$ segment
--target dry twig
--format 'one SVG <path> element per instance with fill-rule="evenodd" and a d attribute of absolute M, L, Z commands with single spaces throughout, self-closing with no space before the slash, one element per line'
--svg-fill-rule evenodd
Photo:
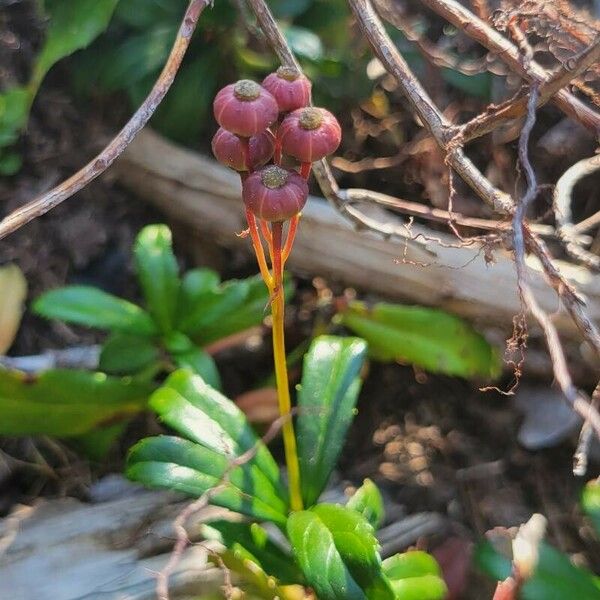
<path fill-rule="evenodd" d="M 146 99 L 119 133 L 99 154 L 80 170 L 56 187 L 42 194 L 11 213 L 0 222 L 0 240 L 15 231 L 30 221 L 44 214 L 70 197 L 100 175 L 120 156 L 136 135 L 147 123 L 170 88 L 188 47 L 200 16 L 204 10 L 213 0 L 191 0 L 185 13 L 177 36 L 167 61 L 160 75 Z"/>
<path fill-rule="evenodd" d="M 573 190 L 578 181 L 600 169 L 600 153 L 582 160 L 572 166 L 561 176 L 556 185 L 554 192 L 553 205 L 558 235 L 563 242 L 566 250 L 572 257 L 593 268 L 600 269 L 600 257 L 582 248 L 576 239 L 577 231 L 572 221 L 572 211 L 571 207 Z"/>
<path fill-rule="evenodd" d="M 546 70 L 533 60 L 528 65 L 523 62 L 518 47 L 501 34 L 462 5 L 456 0 L 419 0 L 440 16 L 486 48 L 509 66 L 511 70 L 530 82 L 535 82 L 543 85 L 549 78 Z M 566 114 L 597 134 L 600 134 L 600 114 L 586 105 L 566 90 L 561 89 L 553 96 L 552 101 Z"/>

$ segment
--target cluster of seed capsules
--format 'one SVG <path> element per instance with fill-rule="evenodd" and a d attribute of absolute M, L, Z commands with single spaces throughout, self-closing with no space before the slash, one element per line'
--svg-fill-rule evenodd
<path fill-rule="evenodd" d="M 213 101 L 214 115 L 220 127 L 212 141 L 213 152 L 218 161 L 240 173 L 242 180 L 242 196 L 248 213 L 264 222 L 278 223 L 297 218 L 308 197 L 308 180 L 312 163 L 334 152 L 341 142 L 341 129 L 335 117 L 325 109 L 311 106 L 311 82 L 294 68 L 282 67 L 266 77 L 261 85 L 251 80 L 240 80 L 221 89 Z"/>

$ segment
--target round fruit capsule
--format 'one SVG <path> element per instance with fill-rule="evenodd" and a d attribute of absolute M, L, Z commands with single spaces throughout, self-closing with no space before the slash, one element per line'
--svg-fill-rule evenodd
<path fill-rule="evenodd" d="M 305 163 L 311 163 L 321 159 L 335 151 L 339 146 L 341 139 L 341 128 L 335 116 L 323 108 L 311 107 L 296 110 L 285 117 L 278 131 L 278 135 L 282 147 L 283 153 Z"/>
<path fill-rule="evenodd" d="M 288 112 L 310 105 L 312 83 L 307 78 L 295 68 L 285 67 L 280 67 L 277 71 L 268 75 L 264 80 L 262 84 L 274 97 L 278 104 L 280 112 Z"/>
<path fill-rule="evenodd" d="M 265 89 L 255 82 L 248 80 L 240 80 L 234 84 L 230 84 L 219 91 L 214 100 L 213 107 L 215 117 L 220 126 L 230 132 L 243 137 L 250 137 L 263 132 L 277 119 L 279 110 L 275 98 Z"/>
<path fill-rule="evenodd" d="M 270 222 L 278 222 L 287 220 L 300 212 L 305 205 L 308 195 L 308 184 L 296 171 L 288 170 L 278 166 L 270 165 L 252 173 L 243 181 L 242 196 L 246 207 L 257 217 Z"/>
<path fill-rule="evenodd" d="M 234 170 L 242 172 L 248 170 L 248 166 L 253 170 L 265 164 L 272 158 L 274 151 L 274 135 L 268 130 L 249 138 L 247 145 L 236 135 L 220 127 L 212 139 L 212 150 L 215 157 L 219 162 Z M 244 156 L 247 147 L 248 157 Z"/>

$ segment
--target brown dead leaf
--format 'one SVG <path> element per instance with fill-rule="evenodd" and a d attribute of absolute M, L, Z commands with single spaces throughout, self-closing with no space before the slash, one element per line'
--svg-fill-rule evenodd
<path fill-rule="evenodd" d="M 4 354 L 12 344 L 19 328 L 24 308 L 24 303 L 27 293 L 27 282 L 22 272 L 19 267 L 13 264 L 10 264 L 0 268 L 0 354 Z"/>

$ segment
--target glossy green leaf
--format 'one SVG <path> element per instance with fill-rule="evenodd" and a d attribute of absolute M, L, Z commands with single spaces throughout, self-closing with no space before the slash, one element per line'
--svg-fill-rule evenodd
<path fill-rule="evenodd" d="M 199 497 L 214 488 L 223 486 L 221 491 L 211 492 L 210 503 L 250 516 L 255 519 L 272 521 L 280 525 L 286 522 L 287 504 L 280 496 L 272 483 L 253 459 L 233 469 L 232 464 L 233 457 L 192 441 L 172 436 L 161 435 L 156 437 L 147 438 L 137 443 L 130 451 L 126 473 L 129 478 L 151 487 L 164 488 L 185 493 L 195 497 Z M 227 473 L 227 481 L 223 478 Z"/>
<path fill-rule="evenodd" d="M 129 378 L 119 379 L 109 377 L 105 374 L 71 370 L 49 370 L 34 379 L 17 372 L 0 370 L 0 435 L 47 435 L 61 437 L 69 437 L 81 435 L 97 427 L 111 425 L 127 419 L 145 408 L 152 387 Z"/>
<path fill-rule="evenodd" d="M 225 324 L 229 314 L 243 306 L 249 292 L 250 285 L 248 280 L 227 282 L 216 288 L 212 288 L 201 294 L 197 294 L 192 298 L 189 294 L 182 298 L 183 305 L 179 311 L 178 329 L 191 336 L 197 341 L 204 344 L 204 330 L 209 327 L 220 327 L 214 324 Z"/>
<path fill-rule="evenodd" d="M 116 333 L 108 337 L 102 347 L 99 364 L 100 370 L 112 374 L 135 374 L 160 360 L 160 350 L 151 338 L 135 336 L 130 334 Z"/>
<path fill-rule="evenodd" d="M 302 574 L 294 563 L 291 556 L 269 538 L 266 530 L 256 523 L 238 523 L 230 521 L 214 521 L 209 523 L 202 528 L 202 535 L 207 539 L 216 540 L 225 546 L 234 559 L 238 561 L 250 560 L 270 575 L 274 576 L 280 584 L 297 584 L 303 581 Z"/>
<path fill-rule="evenodd" d="M 159 415 L 164 422 L 184 436 L 194 441 L 229 457 L 238 456 L 251 449 L 258 448 L 254 460 L 274 484 L 280 486 L 279 468 L 266 446 L 259 441 L 254 431 L 248 423 L 244 414 L 233 402 L 205 383 L 202 378 L 187 371 L 183 370 L 173 373 L 153 395 L 150 402 L 152 407 Z"/>
<path fill-rule="evenodd" d="M 309 586 L 313 588 L 320 600 L 393 600 L 395 596 L 390 583 L 382 570 L 381 560 L 378 551 L 378 543 L 368 522 L 357 512 L 337 505 L 321 504 L 309 510 L 292 513 L 288 519 L 287 532 L 295 556 Z"/>
<path fill-rule="evenodd" d="M 256 275 L 243 281 L 246 291 L 243 302 L 230 310 L 221 318 L 215 319 L 205 324 L 195 337 L 204 345 L 260 324 L 269 311 L 269 299 L 268 292 L 261 277 Z M 294 286 L 291 278 L 285 277 L 284 282 L 284 288 L 286 303 L 293 296 Z M 231 283 L 227 282 L 223 285 L 226 289 Z"/>
<path fill-rule="evenodd" d="M 134 247 L 135 265 L 148 308 L 162 332 L 168 333 L 172 330 L 174 323 L 180 289 L 180 283 L 177 262 L 173 253 L 171 232 L 166 225 L 150 225 L 143 228 L 138 235 Z"/>
<path fill-rule="evenodd" d="M 401 554 L 397 554 L 383 561 L 383 570 L 390 581 L 397 598 L 404 600 L 443 600 L 446 596 L 448 591 L 439 566 L 432 556 L 422 551 L 411 551 Z"/>
<path fill-rule="evenodd" d="M 0 147 L 10 145 L 17 141 L 19 133 L 26 123 L 29 107 L 29 100 L 30 96 L 28 90 L 23 87 L 16 87 L 6 91 L 0 95 Z"/>
<path fill-rule="evenodd" d="M 153 452 L 166 444 L 168 448 L 177 449 L 169 460 L 163 460 L 158 452 L 151 458 L 143 459 L 147 464 L 143 466 L 134 465 L 142 460 L 139 453 L 135 454 L 130 463 L 136 470 L 131 472 L 131 476 L 150 485 L 168 487 L 175 485 L 182 491 L 192 494 L 202 494 L 208 485 L 221 478 L 232 461 L 248 452 L 252 454 L 239 472 L 250 477 L 245 484 L 242 477 L 238 487 L 260 500 L 258 508 L 252 503 L 241 502 L 239 489 L 231 499 L 231 490 L 226 494 L 228 507 L 256 516 L 262 511 L 259 518 L 280 519 L 264 509 L 266 504 L 283 514 L 287 511 L 287 492 L 281 481 L 277 464 L 264 443 L 258 438 L 237 406 L 188 370 L 181 370 L 172 374 L 161 387 L 151 396 L 150 405 L 165 423 L 188 439 L 175 443 L 178 438 L 170 438 L 168 442 L 157 442 L 155 438 L 148 438 L 140 448 L 150 448 Z M 214 461 L 214 469 L 210 470 L 197 465 L 198 472 L 189 472 L 192 466 L 183 461 L 187 452 L 196 457 Z M 176 465 L 188 468 L 179 469 Z"/>
<path fill-rule="evenodd" d="M 485 339 L 461 319 L 440 310 L 414 306 L 405 306 L 394 304 L 378 303 L 369 309 L 364 303 L 354 302 L 341 315 L 342 323 L 368 342 L 371 355 L 378 360 L 387 361 L 400 361 L 414 364 L 432 372 L 467 377 L 495 377 L 499 375 L 501 363 L 497 352 Z"/>
<path fill-rule="evenodd" d="M 576 598 L 580 600 L 595 600 L 600 598 L 600 579 L 587 570 L 573 565 L 567 556 L 543 541 L 540 548 L 538 566 L 532 578 L 523 586 L 520 596 L 521 600 L 568 600 Z M 496 551 L 491 543 L 487 541 L 477 545 L 474 557 L 476 564 L 487 574 L 500 581 L 506 579 L 511 573 L 511 563 L 509 559 Z"/>
<path fill-rule="evenodd" d="M 347 507 L 360 513 L 373 527 L 376 531 L 380 527 L 384 519 L 385 514 L 383 500 L 380 492 L 377 486 L 369 479 L 365 479 L 362 486 L 357 489 L 346 505 Z"/>
<path fill-rule="evenodd" d="M 305 358 L 302 379 L 298 393 L 297 402 L 299 410 L 297 422 L 297 434 L 301 479 L 302 494 L 305 507 L 314 504 L 325 487 L 345 442 L 346 433 L 353 419 L 355 406 L 361 383 L 359 373 L 365 358 L 367 346 L 363 340 L 356 338 L 343 338 L 332 336 L 320 336 L 314 340 Z"/>
<path fill-rule="evenodd" d="M 46 73 L 56 62 L 78 50 L 87 46 L 101 33 L 105 30 L 109 23 L 118 0 L 46 0 L 44 5 L 50 20 L 47 30 L 44 44 L 35 64 L 30 86 L 36 90 Z"/>
<path fill-rule="evenodd" d="M 151 335 L 156 333 L 156 327 L 150 315 L 138 306 L 132 303 L 109 294 L 97 288 L 86 286 L 68 286 L 63 288 L 52 290 L 41 295 L 33 304 L 33 310 L 38 314 L 47 318 L 61 320 L 69 323 L 141 335 Z"/>
<path fill-rule="evenodd" d="M 190 349 L 173 355 L 173 360 L 178 367 L 190 369 L 194 373 L 200 376 L 210 386 L 217 390 L 221 390 L 221 379 L 216 365 L 214 360 L 210 354 L 198 347 L 194 346 Z"/>
<path fill-rule="evenodd" d="M 600 482 L 597 480 L 591 480 L 584 488 L 582 494 L 582 507 L 592 522 L 598 536 L 600 536 Z"/>

